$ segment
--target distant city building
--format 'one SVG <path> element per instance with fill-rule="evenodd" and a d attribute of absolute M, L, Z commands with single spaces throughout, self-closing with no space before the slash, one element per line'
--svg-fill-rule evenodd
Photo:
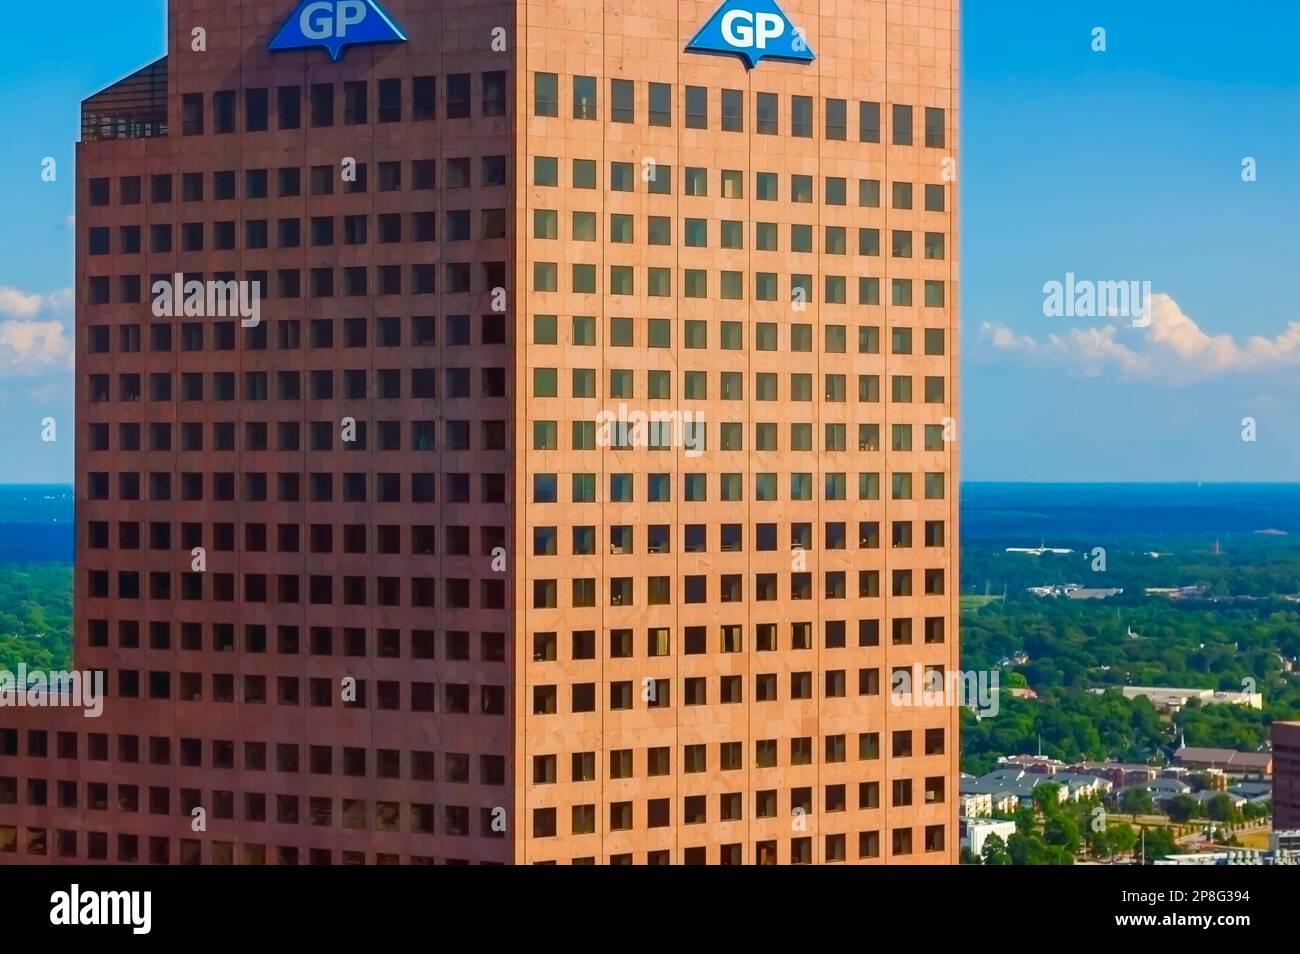
<path fill-rule="evenodd" d="M 1147 596 L 1164 596 L 1174 599 L 1197 597 L 1203 594 L 1206 590 L 1205 585 L 1197 584 L 1197 585 L 1174 587 L 1150 587 L 1144 589 Z"/>
<path fill-rule="evenodd" d="M 1273 754 L 1266 752 L 1242 752 L 1230 749 L 1194 747 L 1183 746 L 1174 753 L 1174 761 L 1175 765 L 1194 770 L 1212 769 L 1221 771 L 1227 776 L 1240 778 L 1269 776 L 1273 771 Z"/>
<path fill-rule="evenodd" d="M 1121 692 L 1127 700 L 1145 696 L 1159 712 L 1177 713 L 1194 700 L 1202 705 L 1219 704 L 1239 705 L 1262 710 L 1262 695 L 1258 693 L 1223 691 L 1195 688 L 1131 686 L 1121 686 Z M 1109 687 L 1091 690 L 1097 694 L 1103 694 Z"/>
<path fill-rule="evenodd" d="M 1013 814 L 1018 808 L 1020 799 L 1018 795 L 999 784 L 988 784 L 978 777 L 962 774 L 959 784 L 959 800 L 975 799 L 980 806 L 988 805 L 990 814 L 1003 815 Z M 963 807 L 960 812 L 969 817 L 976 813 L 970 813 Z"/>
<path fill-rule="evenodd" d="M 1274 722 L 1272 726 L 1272 752 L 1274 760 L 1273 795 L 1273 824 L 1275 832 L 1300 828 L 1300 722 L 1287 722 Z"/>
<path fill-rule="evenodd" d="M 975 818 L 988 817 L 993 814 L 993 803 L 992 796 L 987 793 L 960 794 L 958 801 L 959 815 L 964 818 Z"/>
<path fill-rule="evenodd" d="M 977 856 L 981 855 L 985 844 L 990 837 L 996 835 L 1005 843 L 1017 831 L 1015 822 L 1009 821 L 987 820 L 973 820 L 962 818 L 961 823 L 962 834 L 961 841 L 962 848 L 968 849 Z"/>
<path fill-rule="evenodd" d="M 1033 772 L 1051 775 L 1066 768 L 1066 763 L 1040 755 L 1015 755 L 999 758 L 999 767 L 1015 766 Z"/>
<path fill-rule="evenodd" d="M 1227 776 L 1219 769 L 1208 769 L 1195 771 L 1178 766 L 1170 766 L 1160 774 L 1169 777 L 1184 778 L 1199 788 L 1214 792 L 1223 792 L 1229 790 L 1229 782 Z"/>
<path fill-rule="evenodd" d="M 1210 802 L 1221 797 L 1227 799 L 1233 808 L 1239 809 L 1247 803 L 1247 799 L 1239 795 L 1229 792 L 1206 789 L 1188 794 L 1203 808 Z"/>
<path fill-rule="evenodd" d="M 1124 593 L 1122 588 L 1089 588 L 1076 583 L 1058 585 L 1048 585 L 1031 587 L 1026 590 L 1037 597 L 1061 597 L 1078 600 L 1095 599 L 1103 599 Z"/>
<path fill-rule="evenodd" d="M 1191 786 L 1186 783 L 1176 779 L 1164 778 L 1157 778 L 1145 783 L 1127 786 L 1113 791 L 1114 804 L 1118 806 L 1122 804 L 1126 793 L 1135 790 L 1145 790 L 1151 793 L 1152 799 L 1157 809 L 1164 810 L 1173 799 L 1178 796 L 1191 794 Z"/>
<path fill-rule="evenodd" d="M 1080 600 L 1099 599 L 1105 599 L 1114 596 L 1120 595 L 1124 592 L 1123 588 L 1079 588 L 1065 595 L 1070 599 Z"/>
<path fill-rule="evenodd" d="M 1263 851 L 1247 849 L 1230 849 L 1222 851 L 1172 855 L 1153 861 L 1154 865 L 1207 866 L 1243 865 L 1250 866 L 1273 865 L 1300 865 L 1300 851 Z"/>
<path fill-rule="evenodd" d="M 994 812 L 1003 814 L 1015 811 L 1020 803 L 1032 804 L 1034 790 L 1042 784 L 1058 782 L 1057 777 L 1045 772 L 1035 772 L 1016 766 L 996 770 L 976 779 L 962 778 L 960 786 L 960 795 L 987 794 L 992 799 Z M 1061 784 L 1058 789 L 1057 798 L 1058 804 L 1079 797 L 1067 784 Z"/>
<path fill-rule="evenodd" d="M 1228 791 L 1245 799 L 1249 804 L 1258 804 L 1271 803 L 1273 796 L 1273 782 L 1269 780 L 1239 782 L 1228 787 Z M 1274 775 L 1276 778 L 1276 766 L 1277 760 L 1275 754 Z"/>
<path fill-rule="evenodd" d="M 1271 833 L 1270 840 L 1270 849 L 1275 852 L 1283 851 L 1300 852 L 1300 829 L 1290 829 L 1288 830 L 1276 830 Z"/>
<path fill-rule="evenodd" d="M 1054 783 L 1061 785 L 1066 790 L 1068 799 L 1074 801 L 1095 796 L 1104 796 L 1110 793 L 1115 786 L 1111 781 L 1100 776 L 1083 773 L 1059 772 L 1050 780 Z"/>
<path fill-rule="evenodd" d="M 1070 771 L 1085 774 L 1096 775 L 1110 781 L 1115 788 L 1143 784 L 1157 777 L 1160 773 L 1157 768 L 1149 765 L 1112 762 L 1082 762 L 1069 766 Z"/>

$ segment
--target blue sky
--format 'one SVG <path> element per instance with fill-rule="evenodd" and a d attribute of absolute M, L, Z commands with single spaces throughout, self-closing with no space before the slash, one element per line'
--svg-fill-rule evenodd
<path fill-rule="evenodd" d="M 1300 480 L 1300 424 L 1296 420 L 1300 351 L 1283 335 L 1300 314 L 1291 286 L 1297 271 L 1296 212 L 1300 207 L 1300 182 L 1294 170 L 1300 147 L 1300 68 L 1293 52 L 1300 11 L 1295 3 L 1055 3 L 971 0 L 965 4 L 962 204 L 963 476 L 970 480 Z M 1096 280 L 1150 280 L 1160 303 L 1151 327 L 1142 331 L 1117 321 L 1043 317 L 1043 284 L 1071 273 Z M 1257 160 L 1257 181 L 1242 182 L 1242 158 Z M 1092 29 L 1106 28 L 1106 52 L 1091 51 Z M 1242 441 L 1242 418 L 1256 419 L 1256 441 Z M 993 344 L 998 327 L 1011 347 Z M 1097 335 L 1109 323 L 1117 325 L 1111 338 Z"/>
<path fill-rule="evenodd" d="M 1024 2 L 1020 0 L 969 0 L 965 3 L 961 186 L 962 477 L 987 480 L 1300 480 L 1300 326 L 1300 307 L 1289 289 L 1300 252 L 1294 237 L 1300 200 L 1300 72 L 1292 47 L 1300 20 L 1300 4 L 1256 0 L 1242 10 L 1206 3 Z M 71 322 L 73 159 L 79 100 L 162 53 L 164 0 L 63 0 L 53 20 L 43 5 L 13 4 L 0 40 L 0 94 L 9 114 L 0 171 L 0 408 L 0 482 L 68 481 L 72 473 L 71 376 L 66 356 Z M 1097 281 L 1149 280 L 1156 299 L 1150 328 L 1104 318 L 1047 318 L 1043 312 L 1043 284 L 1070 274 Z M 60 423 L 57 443 L 40 441 L 40 420 L 50 415 Z M 41 162 L 46 155 L 58 161 L 57 182 L 41 182 Z M 1257 161 L 1257 181 L 1241 181 L 1245 156 Z M 1094 27 L 1106 29 L 1106 52 L 1092 51 Z M 1255 419 L 1256 441 L 1241 440 L 1245 417 Z"/>
<path fill-rule="evenodd" d="M 0 31 L 0 102 L 5 103 L 5 144 L 0 153 L 0 285 L 0 483 L 71 482 L 74 444 L 72 377 L 66 354 L 71 344 L 71 307 L 68 301 L 73 278 L 74 145 L 79 137 L 79 100 L 159 57 L 165 50 L 165 0 L 64 0 L 56 4 L 6 3 L 6 28 Z M 41 422 L 46 416 L 56 419 L 56 442 L 43 443 Z M 57 161 L 55 182 L 42 181 L 42 163 L 47 156 Z"/>

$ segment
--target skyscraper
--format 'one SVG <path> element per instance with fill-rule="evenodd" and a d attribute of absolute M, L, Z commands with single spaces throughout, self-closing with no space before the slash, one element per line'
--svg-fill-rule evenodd
<path fill-rule="evenodd" d="M 0 859 L 208 863 L 952 863 L 956 857 L 957 710 L 890 697 L 898 678 L 957 671 L 956 345 L 957 5 L 946 2 L 551 2 L 171 0 L 168 56 L 85 101 L 78 158 L 76 667 L 107 673 L 103 717 L 69 709 L 0 709 Z"/>
<path fill-rule="evenodd" d="M 1273 830 L 1279 831 L 1300 829 L 1300 722 L 1280 722 L 1273 722 L 1271 733 L 1273 764 Z"/>

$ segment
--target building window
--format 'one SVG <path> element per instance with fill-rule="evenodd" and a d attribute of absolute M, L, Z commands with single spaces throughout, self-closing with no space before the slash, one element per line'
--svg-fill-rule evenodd
<path fill-rule="evenodd" d="M 536 116 L 551 117 L 558 117 L 558 75 L 554 73 L 539 72 L 534 74 L 534 112 Z"/>
<path fill-rule="evenodd" d="M 378 103 L 377 118 L 380 123 L 389 123 L 400 122 L 402 118 L 402 81 L 398 79 L 381 79 L 378 84 Z"/>
<path fill-rule="evenodd" d="M 505 71 L 492 71 L 483 73 L 482 77 L 483 87 L 483 116 L 505 116 L 507 112 L 507 79 Z"/>
<path fill-rule="evenodd" d="M 945 114 L 943 109 L 939 108 L 927 107 L 924 112 L 925 122 L 925 147 L 943 148 L 945 144 Z"/>
<path fill-rule="evenodd" d="M 269 105 L 268 90 L 264 88 L 254 88 L 245 90 L 245 129 L 249 132 L 265 131 L 268 127 L 268 115 Z"/>
<path fill-rule="evenodd" d="M 446 115 L 448 119 L 469 118 L 471 114 L 471 77 L 469 73 L 448 74 L 447 81 L 447 92 Z"/>
<path fill-rule="evenodd" d="M 687 86 L 686 91 L 686 129 L 708 129 L 708 88 L 699 86 Z"/>
<path fill-rule="evenodd" d="M 219 91 L 213 94 L 213 129 L 214 133 L 222 134 L 235 132 L 236 95 L 234 91 Z"/>
<path fill-rule="evenodd" d="M 649 108 L 649 122 L 651 126 L 671 127 L 672 107 L 671 95 L 672 87 L 668 84 L 651 82 L 649 86 L 650 101 Z"/>
<path fill-rule="evenodd" d="M 724 131 L 744 132 L 743 91 L 738 90 L 723 89 L 721 95 L 721 126 Z"/>
<path fill-rule="evenodd" d="M 596 78 L 591 76 L 574 76 L 573 81 L 573 108 L 572 115 L 574 119 L 589 120 L 597 120 L 597 113 Z"/>
<path fill-rule="evenodd" d="M 301 88 L 296 86 L 277 88 L 277 120 L 278 128 L 282 130 L 295 130 L 301 127 Z"/>
<path fill-rule="evenodd" d="M 412 89 L 412 118 L 416 120 L 432 120 L 436 118 L 437 81 L 435 76 L 418 76 L 413 78 Z"/>
<path fill-rule="evenodd" d="M 825 105 L 825 136 L 826 140 L 844 141 L 847 137 L 847 104 L 845 100 L 839 99 L 828 99 Z"/>
<path fill-rule="evenodd" d="M 791 136 L 802 138 L 811 138 L 813 134 L 813 109 L 811 97 L 803 96 L 792 96 L 791 123 Z"/>
<path fill-rule="evenodd" d="M 182 134 L 186 136 L 200 135 L 204 133 L 203 95 L 198 93 L 184 94 L 182 98 Z"/>
<path fill-rule="evenodd" d="M 353 81 L 344 83 L 344 124 L 349 125 L 360 125 L 365 124 L 369 121 L 368 108 L 368 87 L 366 81 Z"/>
<path fill-rule="evenodd" d="M 894 104 L 892 108 L 892 144 L 908 146 L 913 145 L 913 108 L 908 105 Z M 909 842 L 910 846 L 910 831 L 908 831 Z"/>
<path fill-rule="evenodd" d="M 611 79 L 611 121 L 615 123 L 628 124 L 635 122 L 634 84 L 631 80 Z"/>
<path fill-rule="evenodd" d="M 311 123 L 313 127 L 329 127 L 334 125 L 334 84 L 324 83 L 326 84 L 313 84 L 310 89 L 310 105 Z"/>
<path fill-rule="evenodd" d="M 779 110 L 777 93 L 756 93 L 756 130 L 758 134 L 769 135 L 777 135 Z"/>
<path fill-rule="evenodd" d="M 880 104 L 876 102 L 859 102 L 859 140 L 863 142 L 879 143 L 881 139 L 880 116 Z"/>

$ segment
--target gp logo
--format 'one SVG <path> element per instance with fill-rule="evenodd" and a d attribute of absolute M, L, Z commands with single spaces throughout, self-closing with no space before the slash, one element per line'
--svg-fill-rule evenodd
<path fill-rule="evenodd" d="M 804 63 L 813 61 L 814 55 L 805 38 L 773 0 L 727 0 L 704 25 L 686 47 L 687 51 L 736 55 L 751 69 L 761 60 L 766 58 Z"/>
<path fill-rule="evenodd" d="M 407 41 L 404 32 L 376 0 L 303 0 L 269 45 L 270 51 L 283 51 L 322 47 L 329 51 L 332 60 L 339 60 L 348 46 Z"/>

